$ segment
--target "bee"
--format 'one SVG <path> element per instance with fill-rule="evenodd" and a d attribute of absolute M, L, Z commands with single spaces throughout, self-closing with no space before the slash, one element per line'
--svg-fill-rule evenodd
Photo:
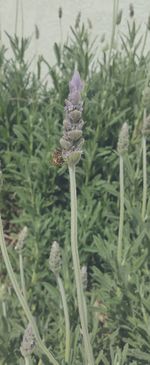
<path fill-rule="evenodd" d="M 52 158 L 53 165 L 57 166 L 61 166 L 62 165 L 64 161 L 62 155 L 62 151 L 60 149 L 56 149 L 53 153 Z"/>

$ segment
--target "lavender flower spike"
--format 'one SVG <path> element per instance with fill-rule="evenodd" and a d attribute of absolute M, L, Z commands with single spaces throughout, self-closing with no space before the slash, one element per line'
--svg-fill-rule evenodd
<path fill-rule="evenodd" d="M 82 119 L 82 115 L 83 105 L 81 98 L 81 92 L 83 88 L 83 82 L 82 82 L 78 71 L 75 71 L 71 80 L 69 83 L 69 91 L 68 99 L 64 101 L 66 105 L 65 108 L 65 113 L 66 111 L 65 119 L 63 123 L 64 127 L 63 136 L 60 140 L 60 142 L 62 149 L 62 156 L 64 160 L 68 163 L 68 166 L 72 166 L 77 164 L 80 159 L 82 152 L 82 147 L 84 140 L 82 137 L 82 130 L 84 123 Z"/>

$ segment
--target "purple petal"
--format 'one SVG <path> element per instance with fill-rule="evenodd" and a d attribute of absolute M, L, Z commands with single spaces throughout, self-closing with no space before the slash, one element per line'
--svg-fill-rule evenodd
<path fill-rule="evenodd" d="M 70 82 L 69 83 L 69 87 L 70 93 L 75 92 L 73 91 L 78 91 L 80 92 L 82 90 L 83 86 L 83 82 L 81 80 L 80 75 L 78 71 L 74 71 L 73 77 L 72 78 Z"/>

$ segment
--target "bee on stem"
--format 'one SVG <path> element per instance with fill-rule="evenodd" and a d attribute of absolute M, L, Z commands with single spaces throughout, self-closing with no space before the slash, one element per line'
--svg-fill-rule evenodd
<path fill-rule="evenodd" d="M 58 166 L 62 166 L 62 165 L 64 161 L 62 156 L 62 152 L 61 149 L 56 149 L 53 153 L 52 157 L 52 161 L 53 165 Z"/>

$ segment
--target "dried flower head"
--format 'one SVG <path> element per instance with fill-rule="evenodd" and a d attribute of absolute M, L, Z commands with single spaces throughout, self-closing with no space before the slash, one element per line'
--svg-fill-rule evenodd
<path fill-rule="evenodd" d="M 79 27 L 81 19 L 81 13 L 80 11 L 77 15 L 75 23 L 75 28 L 77 29 Z"/>
<path fill-rule="evenodd" d="M 28 231 L 28 229 L 25 225 L 24 227 L 21 231 L 18 236 L 18 240 L 16 245 L 15 248 L 17 250 L 22 250 L 24 246 L 26 237 L 27 237 Z"/>
<path fill-rule="evenodd" d="M 83 82 L 82 82 L 78 71 L 75 71 L 71 80 L 69 83 L 69 93 L 68 98 L 65 102 L 66 106 L 65 107 L 65 119 L 63 123 L 64 129 L 63 137 L 59 140 L 62 148 L 62 157 L 68 164 L 68 166 L 76 165 L 80 159 L 82 152 L 82 147 L 84 140 L 82 137 L 82 130 L 84 123 L 82 119 L 82 115 L 83 105 L 81 98 L 81 92 L 83 88 Z"/>
<path fill-rule="evenodd" d="M 117 148 L 119 155 L 123 155 L 124 153 L 128 151 L 129 139 L 128 126 L 129 125 L 125 122 L 122 127 L 120 131 L 117 147 Z"/>
<path fill-rule="evenodd" d="M 147 28 L 150 32 L 150 14 L 148 17 L 147 26 Z"/>
<path fill-rule="evenodd" d="M 142 132 L 145 137 L 149 137 L 150 135 L 150 115 L 149 115 L 144 119 Z"/>
<path fill-rule="evenodd" d="M 122 18 L 122 14 L 123 12 L 121 8 L 117 15 L 116 21 L 116 25 L 120 25 Z"/>
<path fill-rule="evenodd" d="M 84 290 L 88 289 L 87 288 L 87 267 L 85 264 L 83 267 L 82 265 L 81 272 L 81 277 L 83 289 Z"/>
<path fill-rule="evenodd" d="M 58 16 L 60 20 L 62 17 L 62 7 L 59 7 L 58 12 Z"/>
<path fill-rule="evenodd" d="M 35 348 L 36 344 L 35 336 L 34 336 L 31 324 L 29 323 L 24 333 L 24 334 L 20 349 L 22 356 L 26 357 L 30 355 L 31 355 Z"/>
<path fill-rule="evenodd" d="M 88 18 L 87 20 L 89 28 L 90 29 L 92 29 L 92 23 L 90 19 Z"/>
<path fill-rule="evenodd" d="M 38 40 L 40 38 L 40 34 L 39 29 L 37 25 L 35 25 L 35 38 Z"/>
<path fill-rule="evenodd" d="M 60 249 L 59 245 L 57 241 L 55 241 L 52 243 L 51 252 L 50 250 L 49 264 L 51 271 L 57 276 L 59 274 L 61 267 L 61 260 Z"/>
<path fill-rule="evenodd" d="M 132 18 L 134 15 L 134 8 L 132 3 L 130 3 L 129 6 L 129 16 Z"/>

